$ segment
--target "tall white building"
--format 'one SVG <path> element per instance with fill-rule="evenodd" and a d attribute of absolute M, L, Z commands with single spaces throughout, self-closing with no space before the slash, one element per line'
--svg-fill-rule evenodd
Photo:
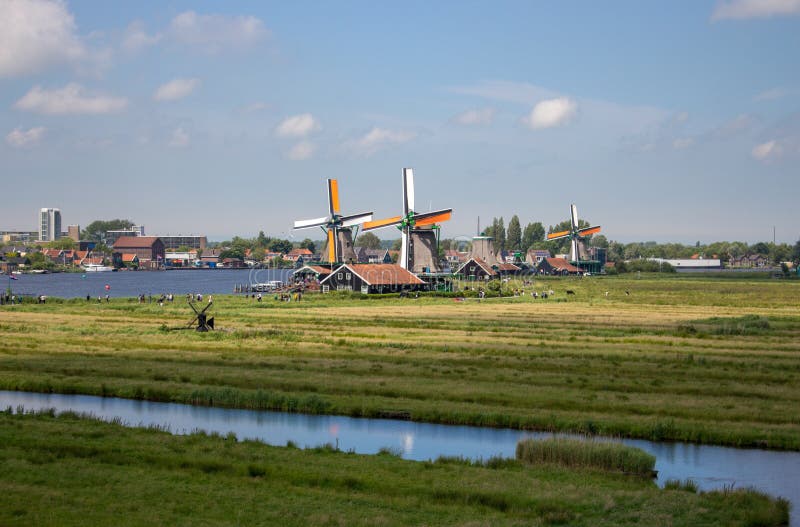
<path fill-rule="evenodd" d="M 40 241 L 52 241 L 58 239 L 61 235 L 61 214 L 60 209 L 54 208 L 43 208 L 40 210 L 39 225 L 39 237 Z"/>

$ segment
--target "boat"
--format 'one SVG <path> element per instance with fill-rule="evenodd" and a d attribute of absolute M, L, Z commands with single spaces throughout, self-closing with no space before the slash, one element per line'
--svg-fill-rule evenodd
<path fill-rule="evenodd" d="M 110 272 L 114 271 L 114 267 L 106 266 L 99 264 L 88 264 L 83 267 L 86 272 Z"/>

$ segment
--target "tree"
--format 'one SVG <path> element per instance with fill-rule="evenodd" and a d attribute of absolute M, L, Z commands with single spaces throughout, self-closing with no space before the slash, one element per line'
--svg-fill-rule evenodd
<path fill-rule="evenodd" d="M 517 215 L 513 215 L 508 225 L 506 247 L 511 251 L 520 251 L 522 242 L 522 233 L 519 219 Z"/>
<path fill-rule="evenodd" d="M 798 240 L 794 246 L 792 254 L 793 260 L 796 262 L 800 262 L 800 239 L 798 239 Z"/>
<path fill-rule="evenodd" d="M 229 258 L 233 258 L 243 260 L 245 255 L 244 256 L 244 251 L 240 248 L 230 248 L 220 252 L 219 256 L 219 260 L 223 260 Z"/>
<path fill-rule="evenodd" d="M 134 224 L 131 220 L 115 219 L 113 220 L 96 220 L 89 224 L 83 231 L 81 235 L 82 239 L 90 241 L 101 241 L 104 237 L 106 232 L 110 230 L 117 230 L 130 229 Z"/>
<path fill-rule="evenodd" d="M 269 249 L 274 252 L 285 254 L 289 253 L 292 249 L 293 245 L 290 241 L 275 238 L 271 240 L 269 244 Z"/>
<path fill-rule="evenodd" d="M 69 238 L 61 238 L 52 241 L 47 244 L 48 248 L 63 250 L 71 250 L 75 249 L 76 243 L 73 239 Z"/>
<path fill-rule="evenodd" d="M 590 244 L 594 247 L 603 248 L 609 248 L 609 243 L 605 235 L 599 234 L 593 236 Z"/>
<path fill-rule="evenodd" d="M 402 239 L 396 239 L 393 243 L 391 247 L 391 250 L 396 251 L 400 251 L 401 249 L 402 243 Z"/>
<path fill-rule="evenodd" d="M 537 222 L 533 223 L 528 223 L 525 228 L 522 236 L 521 247 L 524 252 L 528 250 L 538 243 L 544 241 L 545 230 L 541 222 Z"/>
<path fill-rule="evenodd" d="M 300 248 L 304 248 L 307 249 L 313 253 L 317 252 L 316 251 L 316 247 L 315 244 L 311 239 L 307 238 L 305 238 L 300 244 Z"/>
<path fill-rule="evenodd" d="M 256 243 L 258 247 L 265 248 L 268 246 L 270 239 L 266 237 L 263 231 L 264 230 L 260 230 L 256 239 Z"/>
<path fill-rule="evenodd" d="M 374 233 L 370 232 L 365 232 L 358 237 L 355 242 L 355 246 L 360 247 L 364 247 L 370 249 L 380 249 L 381 245 L 381 241 Z"/>

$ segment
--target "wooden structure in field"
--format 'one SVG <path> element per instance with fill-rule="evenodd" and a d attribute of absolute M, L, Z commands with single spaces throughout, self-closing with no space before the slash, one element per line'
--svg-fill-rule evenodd
<path fill-rule="evenodd" d="M 438 251 L 439 233 L 438 223 L 449 220 L 453 209 L 444 209 L 423 213 L 414 211 L 415 203 L 413 169 L 404 167 L 402 174 L 403 210 L 403 215 L 380 220 L 363 222 L 363 231 L 368 231 L 392 226 L 396 226 L 401 232 L 401 250 L 398 263 L 403 269 L 407 269 L 413 273 L 427 275 L 441 273 Z"/>
<path fill-rule="evenodd" d="M 323 252 L 323 260 L 329 263 L 351 262 L 356 260 L 356 256 L 353 250 L 353 228 L 365 222 L 372 220 L 372 211 L 349 215 L 342 215 L 340 209 L 338 183 L 336 179 L 327 179 L 329 212 L 329 216 L 307 220 L 299 220 L 294 222 L 294 229 L 303 229 L 315 227 L 320 227 L 326 234 L 326 246 Z"/>

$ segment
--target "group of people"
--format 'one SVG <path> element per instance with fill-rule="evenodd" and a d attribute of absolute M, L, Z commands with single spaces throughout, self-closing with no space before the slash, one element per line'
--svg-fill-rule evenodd
<path fill-rule="evenodd" d="M 0 294 L 0 304 L 6 304 L 13 305 L 18 303 L 18 300 L 16 295 L 10 294 L 7 292 L 3 294 Z"/>
<path fill-rule="evenodd" d="M 98 294 L 97 299 L 97 303 L 102 303 L 103 301 L 103 296 Z M 106 303 L 110 303 L 110 295 L 106 294 L 104 298 Z M 91 301 L 91 295 L 87 294 L 86 297 L 86 301 L 89 302 Z"/>

